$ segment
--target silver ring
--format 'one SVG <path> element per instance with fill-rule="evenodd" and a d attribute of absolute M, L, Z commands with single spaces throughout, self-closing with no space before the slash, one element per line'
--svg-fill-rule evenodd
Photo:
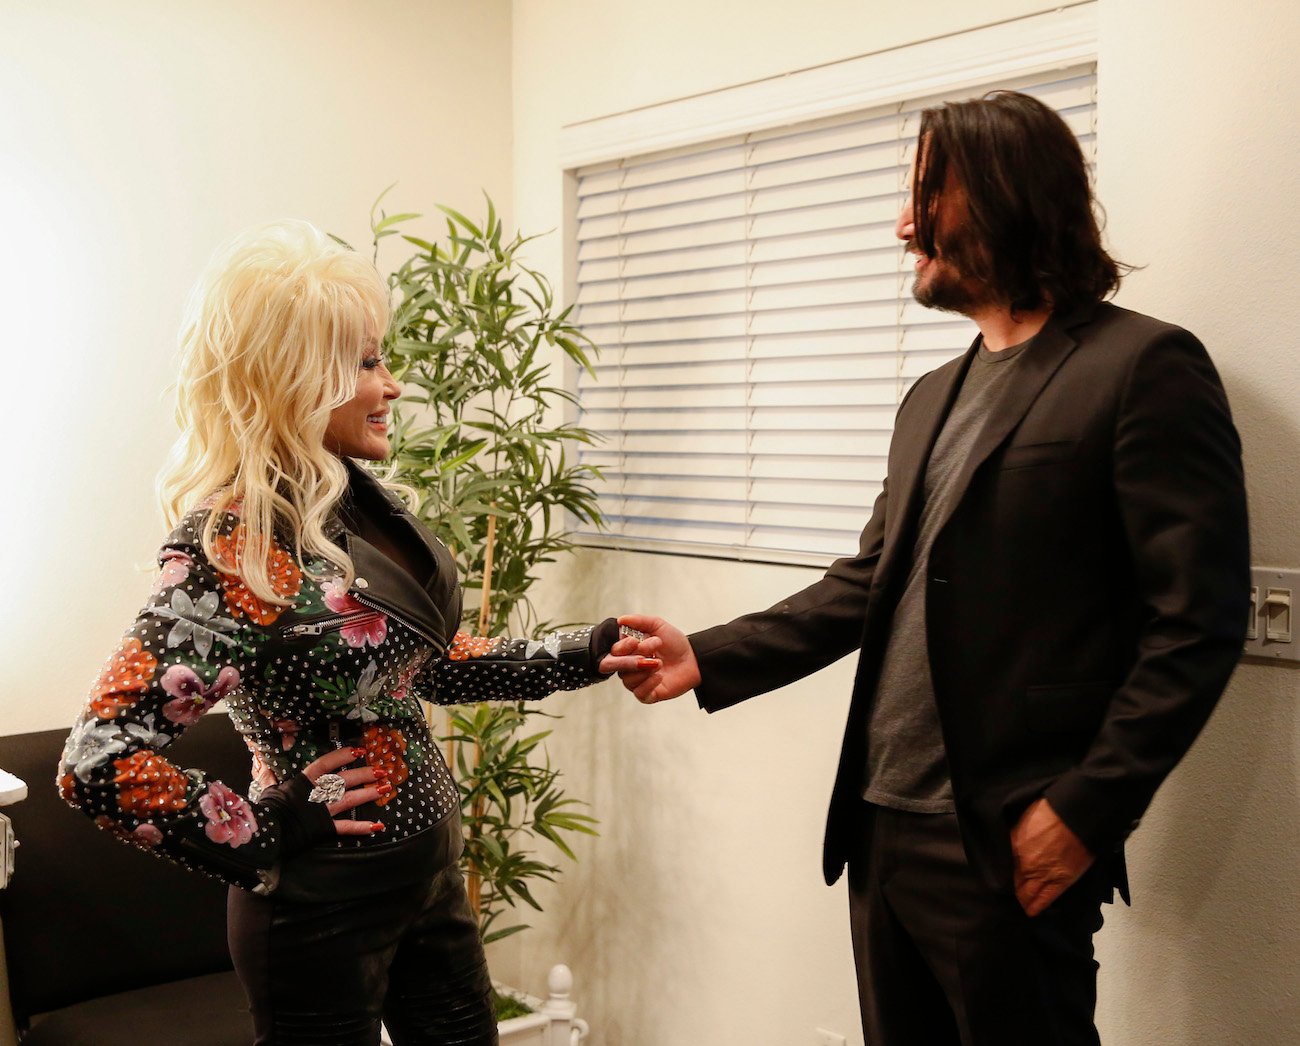
<path fill-rule="evenodd" d="M 346 785 L 343 778 L 339 775 L 334 773 L 326 773 L 316 779 L 314 786 L 308 797 L 309 801 L 319 803 L 328 804 L 338 802 L 343 796 L 346 790 Z"/>
<path fill-rule="evenodd" d="M 620 638 L 631 638 L 639 641 L 648 638 L 645 633 L 622 624 L 619 628 L 619 634 Z"/>

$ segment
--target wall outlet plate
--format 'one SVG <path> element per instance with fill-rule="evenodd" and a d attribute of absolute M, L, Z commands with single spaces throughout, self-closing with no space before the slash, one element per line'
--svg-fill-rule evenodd
<path fill-rule="evenodd" d="M 1300 570 L 1268 567 L 1253 567 L 1251 573 L 1252 599 L 1244 655 L 1258 662 L 1300 662 Z"/>

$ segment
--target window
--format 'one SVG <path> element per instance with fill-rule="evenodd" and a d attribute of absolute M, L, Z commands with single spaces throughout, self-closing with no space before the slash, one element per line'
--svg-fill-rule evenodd
<path fill-rule="evenodd" d="M 914 379 L 964 351 L 975 332 L 968 320 L 920 308 L 910 299 L 911 270 L 892 231 L 906 188 L 921 110 L 947 97 L 968 97 L 999 86 L 1025 90 L 1058 109 L 1078 135 L 1091 163 L 1095 147 L 1095 70 L 1078 65 L 809 120 L 577 167 L 576 320 L 602 349 L 594 377 L 578 375 L 579 423 L 603 434 L 606 440 L 582 455 L 605 474 L 599 489 L 608 530 L 583 534 L 586 543 L 782 562 L 822 563 L 852 550 L 881 484 L 896 406 Z"/>

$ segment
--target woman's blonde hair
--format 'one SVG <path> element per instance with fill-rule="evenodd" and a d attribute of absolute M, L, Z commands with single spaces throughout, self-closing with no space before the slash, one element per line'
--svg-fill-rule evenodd
<path fill-rule="evenodd" d="M 331 411 L 354 397 L 363 349 L 369 339 L 382 339 L 389 321 L 389 292 L 371 262 L 304 221 L 281 221 L 246 231 L 220 247 L 191 294 L 181 329 L 176 418 L 182 431 L 158 480 L 158 492 L 169 527 L 207 497 L 213 508 L 202 533 L 202 550 L 219 570 L 240 576 L 257 599 L 283 607 L 288 602 L 272 585 L 272 537 L 277 528 L 290 540 L 300 568 L 307 556 L 319 556 L 336 565 L 350 583 L 354 569 L 346 552 L 325 535 L 330 512 L 348 486 L 342 460 L 324 446 Z M 215 539 L 224 511 L 237 503 L 241 534 L 233 563 L 218 554 Z"/>

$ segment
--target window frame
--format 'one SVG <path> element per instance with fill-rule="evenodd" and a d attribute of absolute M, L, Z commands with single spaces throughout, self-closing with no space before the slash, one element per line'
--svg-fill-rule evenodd
<path fill-rule="evenodd" d="M 560 163 L 564 171 L 564 288 L 566 300 L 574 300 L 577 284 L 578 170 L 598 164 L 901 103 L 923 96 L 981 88 L 988 84 L 1097 62 L 1098 2 L 1090 2 L 767 79 L 565 126 L 560 135 Z M 621 534 L 575 534 L 577 544 L 611 549 L 742 561 L 824 566 L 837 557 L 830 554 L 695 543 L 675 540 L 647 542 Z M 571 363 L 565 367 L 565 387 L 577 390 L 577 370 Z M 863 505 L 863 523 L 871 507 Z"/>

